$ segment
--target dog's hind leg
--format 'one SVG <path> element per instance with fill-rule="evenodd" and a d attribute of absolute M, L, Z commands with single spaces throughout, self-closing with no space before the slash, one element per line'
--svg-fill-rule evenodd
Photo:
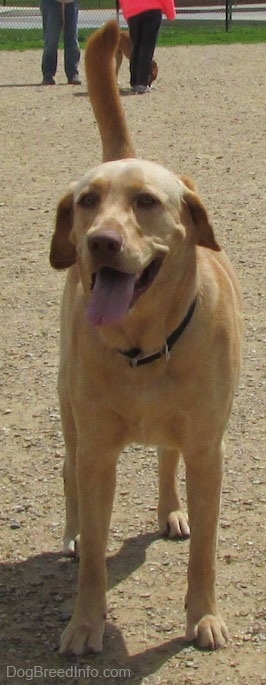
<path fill-rule="evenodd" d="M 123 59 L 123 54 L 121 50 L 119 49 L 118 49 L 115 56 L 116 71 L 116 75 L 118 78 L 119 71 L 121 67 Z"/>
<path fill-rule="evenodd" d="M 190 531 L 187 517 L 181 506 L 178 488 L 177 473 L 179 458 L 180 456 L 178 450 L 173 450 L 159 447 L 158 452 L 159 491 L 158 518 L 160 533 L 171 538 L 180 538 L 189 537 Z"/>
<path fill-rule="evenodd" d="M 66 515 L 66 521 L 63 542 L 63 551 L 66 556 L 78 556 L 76 545 L 76 539 L 79 533 L 78 506 L 76 478 L 76 458 L 77 442 L 76 429 L 71 406 L 69 400 L 65 398 L 60 400 L 60 409 L 66 452 L 63 469 L 65 499 Z"/>

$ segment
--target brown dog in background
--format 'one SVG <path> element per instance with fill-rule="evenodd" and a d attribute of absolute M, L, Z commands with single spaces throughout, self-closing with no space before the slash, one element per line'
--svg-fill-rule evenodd
<path fill-rule="evenodd" d="M 73 556 L 78 533 L 80 554 L 78 593 L 72 619 L 62 635 L 60 651 L 80 654 L 87 649 L 101 652 L 106 613 L 107 574 L 105 556 L 115 487 L 117 459 L 128 444 L 141 443 L 158 446 L 159 480 L 158 519 L 161 533 L 172 538 L 191 535 L 188 574 L 186 639 L 208 649 L 224 647 L 229 633 L 217 607 L 215 587 L 216 549 L 224 453 L 223 436 L 228 422 L 239 373 L 242 325 L 240 292 L 237 279 L 228 258 L 217 242 L 205 207 L 193 182 L 183 175 L 179 177 L 160 165 L 136 157 L 118 91 L 114 64 L 119 38 L 118 22 L 113 21 L 92 35 L 86 47 L 85 64 L 90 98 L 101 136 L 104 163 L 92 168 L 60 199 L 49 259 L 54 269 L 68 269 L 61 308 L 61 348 L 58 386 L 62 424 L 66 448 L 64 470 L 66 509 L 64 552 Z M 185 461 L 188 510 L 188 521 L 180 501 L 176 475 L 181 455 Z"/>
<path fill-rule="evenodd" d="M 123 60 L 124 55 L 130 62 L 132 50 L 132 42 L 128 31 L 120 31 L 119 41 L 117 51 L 115 56 L 116 62 L 116 75 L 118 76 L 119 71 Z M 152 59 L 151 71 L 148 84 L 149 86 L 157 79 L 158 73 L 158 66 L 156 61 Z"/>

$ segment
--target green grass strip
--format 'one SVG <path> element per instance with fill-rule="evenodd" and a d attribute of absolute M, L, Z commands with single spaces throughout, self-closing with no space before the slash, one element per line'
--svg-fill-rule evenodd
<path fill-rule="evenodd" d="M 87 10 L 102 9 L 115 9 L 115 4 L 114 0 L 79 0 L 79 8 Z M 27 0 L 27 2 L 24 0 L 7 0 L 6 6 L 7 8 L 18 7 L 27 7 L 39 9 L 39 4 L 40 6 L 39 0 Z M 1 4 L 3 4 L 3 0 L 0 0 Z"/>
<path fill-rule="evenodd" d="M 261 43 L 266 42 L 266 22 L 249 21 L 247 22 L 234 20 L 231 24 L 228 32 L 225 31 L 225 21 L 211 20 L 198 21 L 194 20 L 181 20 L 174 24 L 169 24 L 163 27 L 159 36 L 158 45 L 163 46 L 190 45 L 224 44 L 241 43 Z"/>
<path fill-rule="evenodd" d="M 206 20 L 204 21 L 180 20 L 175 24 L 170 24 L 162 27 L 158 41 L 159 46 L 197 45 L 218 44 L 247 43 L 262 43 L 266 42 L 266 22 L 253 22 L 233 21 L 228 32 L 225 31 L 224 21 Z M 43 45 L 42 29 L 0 29 L 0 50 L 12 51 L 17 50 L 41 49 Z M 79 34 L 79 39 L 81 47 L 83 48 L 89 35 L 94 29 L 80 29 Z M 59 46 L 62 47 L 62 41 Z"/>

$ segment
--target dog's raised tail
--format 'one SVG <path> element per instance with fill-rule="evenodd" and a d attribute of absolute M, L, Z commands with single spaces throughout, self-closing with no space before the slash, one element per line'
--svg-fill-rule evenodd
<path fill-rule="evenodd" d="M 118 46 L 120 31 L 117 20 L 111 20 L 103 27 L 92 34 L 87 43 L 85 51 L 85 63 L 88 91 L 92 106 L 98 125 L 102 143 L 104 162 L 120 159 L 135 157 L 135 152 L 127 124 L 119 93 L 115 68 L 115 55 Z"/>

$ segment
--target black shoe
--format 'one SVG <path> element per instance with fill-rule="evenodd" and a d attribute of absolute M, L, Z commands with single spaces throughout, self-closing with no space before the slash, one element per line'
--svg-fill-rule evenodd
<path fill-rule="evenodd" d="M 42 81 L 42 85 L 55 85 L 55 81 L 53 77 L 49 76 L 44 76 Z"/>
<path fill-rule="evenodd" d="M 79 75 L 77 74 L 75 74 L 72 78 L 68 79 L 68 84 L 73 85 L 81 85 L 81 81 Z"/>

